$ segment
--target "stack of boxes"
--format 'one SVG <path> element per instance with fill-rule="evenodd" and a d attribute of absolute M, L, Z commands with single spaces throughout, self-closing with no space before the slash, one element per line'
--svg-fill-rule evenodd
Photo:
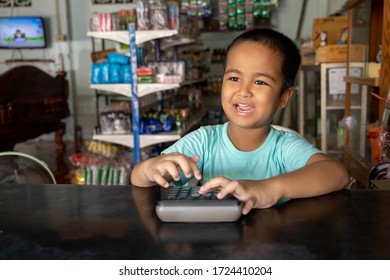
<path fill-rule="evenodd" d="M 347 42 L 348 38 L 348 16 L 333 16 L 335 17 L 315 18 L 313 21 L 313 32 L 312 36 L 313 40 L 313 48 L 301 48 L 302 61 L 302 65 L 312 65 L 320 63 L 346 62 L 348 50 Z M 350 46 L 349 55 L 349 60 L 353 62 L 361 62 L 365 61 L 366 54 L 368 49 L 366 45 L 360 44 L 354 44 Z"/>

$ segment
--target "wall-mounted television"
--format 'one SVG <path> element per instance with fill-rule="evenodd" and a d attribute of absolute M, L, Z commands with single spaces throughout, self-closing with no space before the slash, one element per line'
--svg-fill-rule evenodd
<path fill-rule="evenodd" d="M 31 16 L 29 17 L 0 17 L 0 48 L 15 49 L 38 48 L 45 48 L 47 45 L 47 41 L 45 28 L 44 21 L 42 17 Z"/>

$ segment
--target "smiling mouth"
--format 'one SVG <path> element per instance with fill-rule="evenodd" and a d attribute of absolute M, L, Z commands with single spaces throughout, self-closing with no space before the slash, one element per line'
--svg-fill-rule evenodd
<path fill-rule="evenodd" d="M 242 103 L 237 103 L 239 104 L 234 104 L 235 109 L 240 113 L 249 113 L 253 111 L 254 109 L 254 107 L 248 104 Z"/>

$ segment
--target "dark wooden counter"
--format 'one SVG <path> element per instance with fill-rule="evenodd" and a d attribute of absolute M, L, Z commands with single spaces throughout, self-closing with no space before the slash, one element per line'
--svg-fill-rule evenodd
<path fill-rule="evenodd" d="M 12 185 L 0 184 L 0 259 L 141 259 L 145 260 L 158 259 L 363 259 L 390 259 L 390 191 L 345 190 L 314 198 L 293 200 L 280 207 L 263 210 L 255 210 L 235 223 L 223 223 L 201 224 L 162 223 L 157 218 L 154 210 L 159 194 L 159 188 L 141 188 L 120 186 L 24 185 Z"/>

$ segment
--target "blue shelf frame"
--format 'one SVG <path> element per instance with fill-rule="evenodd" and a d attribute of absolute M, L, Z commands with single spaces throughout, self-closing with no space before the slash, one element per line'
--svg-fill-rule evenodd
<path fill-rule="evenodd" d="M 133 156 L 134 154 L 134 164 L 138 164 L 141 160 L 140 139 L 140 133 L 139 110 L 139 104 L 138 87 L 137 64 L 137 57 L 136 34 L 136 26 L 133 22 L 128 25 L 129 37 L 129 41 L 130 59 L 132 75 L 131 92 L 132 122 L 132 126 L 134 141 Z"/>

